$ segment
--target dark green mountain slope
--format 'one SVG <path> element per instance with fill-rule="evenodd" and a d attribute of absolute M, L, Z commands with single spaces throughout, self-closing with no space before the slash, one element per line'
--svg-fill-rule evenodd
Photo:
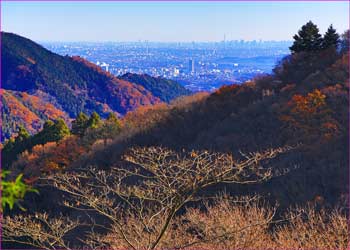
<path fill-rule="evenodd" d="M 128 81 L 142 86 L 149 91 L 155 96 L 161 99 L 161 101 L 168 102 L 180 96 L 187 95 L 191 94 L 191 92 L 175 81 L 159 77 L 152 77 L 146 74 L 139 75 L 137 74 L 128 73 L 118 78 Z"/>

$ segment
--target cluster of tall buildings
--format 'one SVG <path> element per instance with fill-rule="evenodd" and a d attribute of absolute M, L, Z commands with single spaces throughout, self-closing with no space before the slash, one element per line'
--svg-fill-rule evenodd
<path fill-rule="evenodd" d="M 234 82 L 242 82 L 264 72 L 270 72 L 275 63 L 286 54 L 288 54 L 290 44 L 283 42 L 268 42 L 226 41 L 226 39 L 222 42 L 204 43 L 175 43 L 139 42 L 126 42 L 114 43 L 110 42 L 102 43 L 77 42 L 67 43 L 47 43 L 45 47 L 62 55 L 79 55 L 88 60 L 97 64 L 104 70 L 115 75 L 122 75 L 128 72 L 142 74 L 147 74 L 158 77 L 158 76 L 175 80 L 194 91 L 209 90 L 220 87 L 223 84 L 230 84 Z"/>

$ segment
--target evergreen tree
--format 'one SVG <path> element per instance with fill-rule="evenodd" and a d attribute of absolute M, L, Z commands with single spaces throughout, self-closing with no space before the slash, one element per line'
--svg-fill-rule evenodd
<path fill-rule="evenodd" d="M 23 126 L 19 126 L 19 129 L 16 137 L 14 138 L 9 139 L 5 144 L 3 149 L 2 150 L 2 165 L 5 169 L 9 167 L 11 163 L 17 159 L 17 155 L 23 152 L 30 147 L 31 142 L 30 140 L 31 138 L 29 133 Z"/>
<path fill-rule="evenodd" d="M 121 127 L 120 123 L 118 119 L 115 114 L 111 112 L 108 116 L 103 125 L 100 129 L 99 134 L 101 135 L 99 135 L 104 141 L 105 146 L 107 143 L 107 139 L 111 139 L 115 137 L 116 135 L 120 133 Z"/>
<path fill-rule="evenodd" d="M 6 155 L 7 157 L 7 153 L 13 149 L 15 145 L 15 138 L 11 137 L 11 138 L 5 141 L 4 146 L 2 150 L 2 155 L 4 156 Z"/>
<path fill-rule="evenodd" d="M 93 112 L 90 117 L 88 121 L 88 128 L 96 129 L 97 128 L 101 125 L 101 119 L 99 115 L 95 112 Z"/>
<path fill-rule="evenodd" d="M 110 136 L 111 138 L 118 134 L 120 134 L 119 133 L 121 129 L 121 125 L 118 119 L 114 113 L 109 113 L 109 114 L 105 122 L 105 127 L 107 127 L 107 132 Z"/>
<path fill-rule="evenodd" d="M 46 120 L 44 124 L 42 130 L 36 134 L 32 136 L 31 141 L 31 146 L 37 145 L 40 144 L 44 144 L 49 141 L 53 141 L 52 140 L 50 137 L 51 131 L 54 125 L 54 122 L 50 120 Z"/>
<path fill-rule="evenodd" d="M 50 120 L 46 121 L 44 125 L 42 130 L 40 132 L 33 136 L 31 142 L 32 146 L 39 144 L 44 144 L 48 142 L 57 141 L 61 140 L 61 139 L 70 134 L 70 133 L 69 129 L 64 120 L 60 118 L 61 119 L 58 119 L 54 122 Z"/>
<path fill-rule="evenodd" d="M 52 133 L 48 136 L 51 137 L 52 141 L 58 141 L 62 139 L 66 136 L 70 135 L 70 131 L 68 127 L 63 119 L 59 118 L 60 119 L 57 119 L 52 127 L 52 128 L 50 132 Z"/>
<path fill-rule="evenodd" d="M 334 26 L 330 25 L 326 33 L 325 33 L 322 45 L 322 48 L 325 49 L 332 47 L 337 48 L 337 47 L 339 43 L 339 35 L 333 27 Z"/>
<path fill-rule="evenodd" d="M 38 133 L 32 136 L 28 132 L 23 126 L 20 126 L 18 133 L 15 139 L 11 139 L 6 142 L 2 151 L 2 153 L 5 157 L 2 158 L 2 163 L 5 168 L 9 167 L 13 161 L 14 162 L 17 159 L 18 155 L 26 150 L 31 150 L 35 145 L 42 144 L 46 144 L 47 142 L 58 141 L 70 134 L 69 128 L 68 127 L 63 119 L 58 119 L 54 122 L 50 120 L 45 122 L 42 130 Z"/>
<path fill-rule="evenodd" d="M 16 142 L 20 141 L 24 141 L 28 139 L 30 136 L 29 132 L 24 128 L 26 127 L 20 126 L 19 125 L 19 129 L 18 134 L 16 138 Z"/>
<path fill-rule="evenodd" d="M 294 42 L 292 46 L 290 48 L 291 51 L 296 53 L 306 51 L 304 52 L 317 51 L 321 49 L 322 49 L 322 40 L 323 40 L 318 28 L 312 21 L 309 21 L 309 22 L 302 26 L 302 27 L 298 32 L 298 34 L 294 35 Z"/>
<path fill-rule="evenodd" d="M 102 122 L 100 118 L 97 113 L 93 114 L 92 114 L 89 120 L 90 121 L 88 129 L 84 135 L 83 141 L 87 144 L 91 144 L 95 142 L 97 141 L 95 140 L 103 139 L 105 144 L 107 144 L 107 140 L 110 139 L 114 138 L 116 135 L 120 133 L 121 127 L 120 123 L 118 119 L 115 115 L 114 113 L 110 113 L 107 118 L 103 121 Z"/>
<path fill-rule="evenodd" d="M 43 126 L 43 130 L 45 131 L 49 130 L 53 125 L 54 127 L 54 122 L 52 120 L 49 120 L 45 121 L 45 122 Z"/>
<path fill-rule="evenodd" d="M 84 113 L 82 112 L 80 112 L 78 116 L 76 118 L 72 123 L 72 134 L 74 134 L 80 136 L 80 137 L 84 135 L 86 130 L 88 126 L 89 117 Z"/>
<path fill-rule="evenodd" d="M 118 127 L 120 127 L 120 123 L 116 115 L 112 112 L 110 113 L 109 114 L 107 118 L 106 121 L 108 124 L 114 125 Z"/>

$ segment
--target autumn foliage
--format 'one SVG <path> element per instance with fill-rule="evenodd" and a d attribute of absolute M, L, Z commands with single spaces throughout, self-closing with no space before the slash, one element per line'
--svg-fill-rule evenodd
<path fill-rule="evenodd" d="M 25 92 L 21 92 L 17 94 L 19 98 L 23 103 L 25 103 L 30 106 L 32 110 L 34 110 L 42 115 L 47 119 L 51 119 L 55 120 L 59 118 L 64 118 L 68 120 L 68 117 L 66 113 L 59 109 L 55 107 L 52 103 L 46 102 L 38 96 L 30 95 Z"/>
<path fill-rule="evenodd" d="M 1 89 L 2 103 L 3 107 L 2 108 L 7 111 L 6 118 L 3 113 L 3 121 L 9 122 L 7 116 L 9 116 L 13 119 L 10 124 L 7 123 L 3 125 L 7 127 L 13 126 L 17 127 L 17 124 L 24 124 L 32 134 L 40 128 L 42 122 L 39 116 L 33 112 L 27 107 L 10 92 L 5 90 Z M 5 130 L 6 132 L 6 127 Z"/>
<path fill-rule="evenodd" d="M 311 92 L 304 96 L 299 94 L 294 95 L 291 99 L 287 104 L 288 108 L 286 115 L 281 115 L 280 119 L 287 124 L 290 129 L 296 133 L 301 133 L 301 135 L 305 137 L 313 135 L 322 137 L 325 139 L 330 139 L 335 136 L 339 133 L 339 127 L 338 123 L 332 116 L 334 114 L 327 104 L 326 99 L 326 95 L 316 88 L 315 90 Z"/>
<path fill-rule="evenodd" d="M 52 120 L 56 120 L 60 118 L 64 119 L 65 121 L 69 121 L 68 115 L 66 113 L 59 109 L 49 102 L 38 96 L 29 94 L 25 92 L 13 91 L 5 90 L 0 88 L 0 93 L 2 97 L 2 109 L 3 107 L 2 118 L 3 123 L 2 130 L 2 139 L 8 138 L 15 135 L 16 129 L 17 131 L 19 125 L 24 127 L 32 134 L 38 132 L 42 127 L 45 121 L 50 119 Z"/>
<path fill-rule="evenodd" d="M 17 171 L 21 170 L 27 178 L 39 176 L 44 172 L 48 172 L 60 170 L 64 169 L 77 159 L 77 158 L 87 151 L 83 146 L 78 143 L 75 136 L 71 136 L 57 142 L 49 142 L 43 145 L 40 144 L 33 147 L 30 152 L 28 151 L 23 152 L 13 166 L 13 168 Z"/>

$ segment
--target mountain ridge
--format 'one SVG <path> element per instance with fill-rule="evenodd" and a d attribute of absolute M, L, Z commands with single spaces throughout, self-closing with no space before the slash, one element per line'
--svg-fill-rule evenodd
<path fill-rule="evenodd" d="M 1 32 L 2 52 L 1 65 L 2 75 L 2 88 L 9 91 L 24 92 L 32 96 L 38 96 L 36 93 L 40 92 L 45 94 L 49 102 L 45 101 L 44 102 L 51 103 L 70 118 L 74 118 L 80 112 L 84 112 L 90 114 L 95 111 L 103 117 L 107 116 L 109 112 L 113 112 L 123 115 L 141 106 L 153 105 L 162 102 L 161 98 L 137 82 L 137 76 L 132 77 L 136 82 L 131 82 L 114 76 L 103 70 L 98 66 L 78 56 L 61 56 L 46 49 L 42 46 L 28 39 L 12 33 Z M 175 86 L 179 85 L 179 92 L 172 97 L 190 93 L 182 90 L 183 87 L 177 83 L 170 80 L 163 81 L 158 81 L 159 84 L 158 89 L 170 89 L 166 85 L 171 84 Z M 16 129 L 7 127 L 6 132 L 2 139 L 9 137 Z M 29 124 L 23 124 L 29 131 L 33 131 L 33 126 Z M 54 119 L 54 117 L 48 116 L 44 119 Z M 6 114 L 8 119 L 11 114 Z M 172 98 L 165 99 L 168 101 Z M 39 123 L 43 124 L 43 120 Z M 34 130 L 38 130 L 36 126 Z"/>

